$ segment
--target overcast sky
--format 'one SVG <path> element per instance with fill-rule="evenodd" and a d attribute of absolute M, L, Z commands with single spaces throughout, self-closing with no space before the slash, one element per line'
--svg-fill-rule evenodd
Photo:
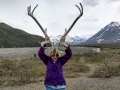
<path fill-rule="evenodd" d="M 62 34 L 64 34 L 66 28 L 68 29 L 72 23 L 79 14 L 79 11 L 77 7 L 75 7 L 75 4 L 79 6 L 80 1 L 81 2 L 83 6 L 84 10 L 83 16 L 79 19 L 72 29 L 68 35 L 71 36 L 81 36 L 85 35 L 94 34 L 101 30 L 103 27 L 113 21 L 118 22 L 120 21 L 120 0 L 0 0 L 0 22 L 3 22 L 15 28 L 21 29 L 31 34 L 40 35 L 40 36 L 44 36 L 44 35 L 36 23 L 27 13 L 27 7 L 31 5 L 32 9 L 38 4 L 38 6 L 34 12 L 34 15 L 43 27 L 43 28 L 47 28 L 47 32 L 49 36 L 50 35 L 56 36 Z"/>

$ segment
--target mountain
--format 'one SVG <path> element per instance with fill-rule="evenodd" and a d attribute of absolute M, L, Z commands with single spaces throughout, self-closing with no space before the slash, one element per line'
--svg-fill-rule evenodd
<path fill-rule="evenodd" d="M 44 40 L 44 38 L 40 36 L 30 34 L 22 30 L 14 28 L 4 23 L 0 23 L 0 49 L 2 47 L 6 48 L 13 47 L 37 47 L 41 45 L 36 41 L 39 40 L 40 42 Z"/>
<path fill-rule="evenodd" d="M 97 33 L 87 40 L 84 44 L 111 44 L 120 43 L 120 23 L 118 22 L 111 22 L 111 23 L 107 25 L 103 28 Z"/>
<path fill-rule="evenodd" d="M 79 36 L 66 36 L 66 41 L 67 43 L 75 45 L 81 43 L 85 42 L 88 38 L 92 36 L 93 35 L 86 35 L 82 36 L 81 37 Z M 49 36 L 51 41 L 54 42 L 58 42 L 62 36 L 63 35 L 59 35 L 57 36 Z M 73 43 L 72 44 L 72 42 L 73 42 Z"/>

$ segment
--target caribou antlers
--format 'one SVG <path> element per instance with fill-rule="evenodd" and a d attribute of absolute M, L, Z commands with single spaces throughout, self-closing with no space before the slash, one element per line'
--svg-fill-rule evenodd
<path fill-rule="evenodd" d="M 79 9 L 80 13 L 77 18 L 76 18 L 72 24 L 69 28 L 68 31 L 66 28 L 65 32 L 63 36 L 66 37 L 67 35 L 73 27 L 77 21 L 83 14 L 83 7 L 81 3 L 80 2 L 81 9 L 79 6 L 75 5 L 78 9 Z M 49 36 L 47 35 L 47 31 L 46 29 L 45 31 L 41 25 L 34 16 L 33 13 L 37 6 L 38 6 L 37 4 L 35 8 L 34 8 L 32 12 L 31 11 L 31 6 L 28 7 L 28 15 L 32 17 L 38 25 L 44 34 L 45 36 Z M 43 42 L 46 43 L 44 44 L 49 43 L 53 46 L 51 47 L 54 48 L 58 49 L 58 45 L 61 44 L 65 45 L 65 43 L 60 41 L 56 44 L 54 43 L 56 42 L 52 42 L 50 40 Z"/>
<path fill-rule="evenodd" d="M 83 14 L 83 7 L 81 3 L 80 2 L 81 10 L 76 4 L 75 6 L 79 9 L 80 13 L 78 17 L 77 17 L 69 28 L 65 33 L 63 36 L 66 36 L 70 31 L 77 21 Z"/>
<path fill-rule="evenodd" d="M 35 8 L 34 8 L 32 12 L 31 11 L 31 6 L 28 7 L 28 15 L 32 17 L 41 29 L 45 36 L 47 36 L 47 33 L 46 32 L 41 25 L 34 16 L 33 13 L 36 8 L 38 5 L 38 3 Z"/>
<path fill-rule="evenodd" d="M 48 37 L 47 33 L 47 29 L 46 27 L 45 31 L 41 25 L 34 16 L 33 13 L 36 8 L 38 5 L 38 3 L 35 8 L 34 8 L 32 12 L 31 11 L 31 6 L 28 7 L 28 15 L 32 17 L 38 25 L 46 37 L 47 35 Z M 46 43 L 50 43 L 52 45 L 51 41 L 49 40 L 50 41 L 46 41 Z M 37 41 L 40 43 L 38 40 Z"/>

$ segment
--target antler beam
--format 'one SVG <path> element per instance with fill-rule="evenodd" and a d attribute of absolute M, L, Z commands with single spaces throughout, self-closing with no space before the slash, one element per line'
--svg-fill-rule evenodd
<path fill-rule="evenodd" d="M 81 3 L 80 2 L 81 10 L 79 6 L 75 5 L 79 10 L 80 12 L 79 16 L 77 17 L 69 28 L 63 36 L 66 37 L 66 36 L 70 31 L 73 27 L 77 21 L 83 14 L 83 7 Z"/>
<path fill-rule="evenodd" d="M 32 12 L 31 11 L 31 6 L 30 6 L 26 9 L 28 9 L 28 15 L 32 17 L 38 25 L 46 37 L 47 36 L 48 36 L 46 32 L 43 28 L 42 26 L 37 20 L 34 16 L 33 13 L 36 8 L 38 5 L 38 3 L 35 8 L 34 8 Z"/>

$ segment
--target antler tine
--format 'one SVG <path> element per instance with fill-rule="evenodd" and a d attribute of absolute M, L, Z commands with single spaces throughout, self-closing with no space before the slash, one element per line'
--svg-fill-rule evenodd
<path fill-rule="evenodd" d="M 33 15 L 34 10 L 37 8 L 38 4 L 34 7 L 34 8 L 32 12 Z"/>
<path fill-rule="evenodd" d="M 72 45 L 74 43 L 75 39 L 74 40 L 68 45 Z"/>
<path fill-rule="evenodd" d="M 47 28 L 45 28 L 45 35 L 48 36 L 47 33 Z"/>
<path fill-rule="evenodd" d="M 83 7 L 81 3 L 79 3 L 81 7 L 81 10 L 80 7 L 76 6 L 78 5 L 74 5 L 79 9 L 80 12 L 80 16 L 84 15 L 83 14 Z"/>
<path fill-rule="evenodd" d="M 73 27 L 77 21 L 83 14 L 83 7 L 81 3 L 80 2 L 81 10 L 76 4 L 75 6 L 79 9 L 80 13 L 77 18 L 76 18 L 72 24 L 63 36 L 66 36 L 70 31 Z"/>
<path fill-rule="evenodd" d="M 39 44 L 41 44 L 41 42 L 37 39 L 36 39 Z"/>
<path fill-rule="evenodd" d="M 41 25 L 34 16 L 33 13 L 34 11 L 38 5 L 38 3 L 34 9 L 33 10 L 31 14 L 31 6 L 28 7 L 28 15 L 32 17 L 38 25 L 46 37 L 47 35 L 45 31 Z"/>

